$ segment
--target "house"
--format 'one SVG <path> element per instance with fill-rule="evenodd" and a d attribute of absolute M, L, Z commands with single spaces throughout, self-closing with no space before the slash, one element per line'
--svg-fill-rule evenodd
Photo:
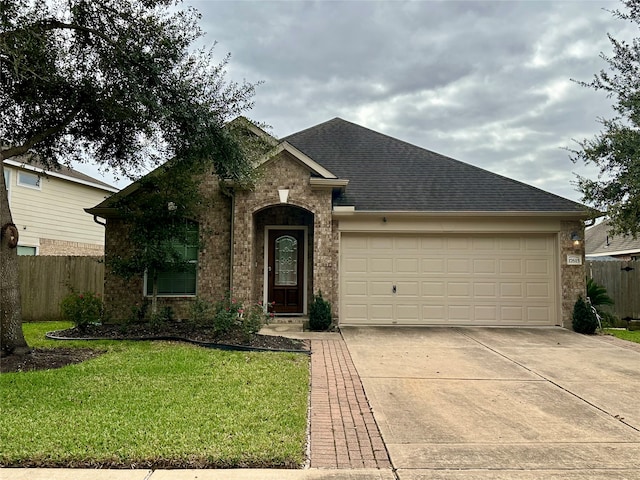
<path fill-rule="evenodd" d="M 640 238 L 635 239 L 631 236 L 613 235 L 610 232 L 611 227 L 608 221 L 604 221 L 585 230 L 585 240 L 586 256 L 590 259 L 615 259 L 625 261 L 640 259 Z"/>
<path fill-rule="evenodd" d="M 231 288 L 235 297 L 252 302 L 274 302 L 278 315 L 306 315 L 308 303 L 318 291 L 332 303 L 335 319 L 342 325 L 508 325 L 513 326 L 570 325 L 574 302 L 585 290 L 584 253 L 584 220 L 589 216 L 583 205 L 337 118 L 283 138 L 272 153 L 257 168 L 263 173 L 253 190 L 221 189 L 219 180 L 212 176 L 204 181 L 207 189 L 216 197 L 216 207 L 199 219 L 200 249 L 192 258 L 193 272 L 166 277 L 160 290 L 163 305 L 171 306 L 178 317 L 187 315 L 188 305 L 195 295 L 216 300 Z M 150 292 L 144 278 L 124 280 L 107 273 L 104 298 L 114 318 L 123 317 Z M 127 227 L 106 201 L 86 211 L 106 218 L 106 258 L 127 249 Z M 127 187 L 120 195 L 130 194 L 134 188 Z"/>
<path fill-rule="evenodd" d="M 110 185 L 68 167 L 63 167 L 59 170 L 46 170 L 42 164 L 34 160 L 28 163 L 19 158 L 4 160 L 4 178 L 14 222 L 19 231 L 18 255 L 104 255 L 104 227 L 98 224 L 84 212 L 85 205 L 99 203 L 118 190 Z"/>

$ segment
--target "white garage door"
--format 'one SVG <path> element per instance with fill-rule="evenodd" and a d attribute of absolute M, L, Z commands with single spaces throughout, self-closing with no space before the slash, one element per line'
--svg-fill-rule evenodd
<path fill-rule="evenodd" d="M 341 239 L 340 299 L 341 299 L 341 324 L 392 325 L 510 325 L 527 326 L 556 324 L 556 255 L 554 235 L 500 236 L 467 235 L 451 236 L 427 235 L 394 235 L 343 233 Z"/>

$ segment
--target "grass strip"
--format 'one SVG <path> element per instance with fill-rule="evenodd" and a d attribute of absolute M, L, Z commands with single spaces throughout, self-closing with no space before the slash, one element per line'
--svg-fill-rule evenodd
<path fill-rule="evenodd" d="M 58 342 L 42 339 L 44 331 L 66 328 L 49 324 L 25 324 L 25 336 L 31 346 L 42 348 L 58 345 L 94 346 L 107 350 L 107 354 L 83 363 L 53 370 L 0 375 L 0 464 L 5 466 L 130 467 L 146 468 L 161 467 L 298 467 L 304 462 L 308 385 L 308 355 L 266 352 L 227 352 L 168 342 L 127 342 L 107 341 Z"/>
<path fill-rule="evenodd" d="M 637 343 L 640 343 L 640 330 L 636 330 L 630 331 L 631 330 L 611 329 L 604 329 L 605 333 L 616 337 L 625 340 Z"/>

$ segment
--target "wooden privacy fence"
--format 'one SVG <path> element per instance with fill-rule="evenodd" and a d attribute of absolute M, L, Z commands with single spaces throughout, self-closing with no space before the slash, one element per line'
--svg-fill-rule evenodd
<path fill-rule="evenodd" d="M 628 261 L 605 261 L 591 260 L 586 262 L 586 267 L 587 275 L 606 288 L 608 295 L 616 302 L 610 309 L 621 319 L 629 318 L 636 319 L 640 319 L 640 260 Z"/>
<path fill-rule="evenodd" d="M 98 294 L 103 295 L 104 281 L 104 264 L 103 257 L 72 256 L 19 256 L 18 261 L 23 321 L 43 321 L 60 319 L 59 305 L 61 300 L 73 289 L 78 292 L 91 291 Z"/>

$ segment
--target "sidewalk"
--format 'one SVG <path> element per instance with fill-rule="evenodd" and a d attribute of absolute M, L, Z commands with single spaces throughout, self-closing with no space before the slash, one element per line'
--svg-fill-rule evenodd
<path fill-rule="evenodd" d="M 0 469 L 0 480 L 223 480 L 257 479 L 267 480 L 395 480 L 385 445 L 366 398 L 363 387 L 346 345 L 339 333 L 325 333 L 303 332 L 300 325 L 271 324 L 260 333 L 286 336 L 311 341 L 310 437 L 309 442 L 310 468 L 297 470 L 257 469 L 161 470 L 31 469 Z"/>

